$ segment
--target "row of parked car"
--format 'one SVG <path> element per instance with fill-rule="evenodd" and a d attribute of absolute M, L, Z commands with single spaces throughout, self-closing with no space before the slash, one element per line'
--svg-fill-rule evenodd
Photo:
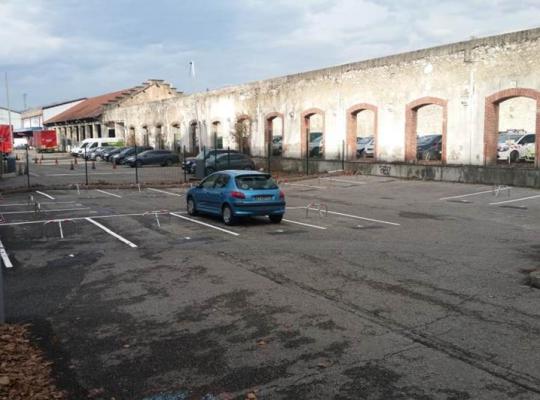
<path fill-rule="evenodd" d="M 147 165 L 152 165 L 171 166 L 180 162 L 178 154 L 168 150 L 154 149 L 150 146 L 123 146 L 106 139 L 89 139 L 84 141 L 77 147 L 71 150 L 72 156 L 81 157 L 90 161 L 102 160 L 120 165 L 126 165 L 132 167 L 141 167 Z M 235 150 L 215 149 L 209 149 L 205 151 L 202 151 L 195 157 L 186 158 L 182 164 L 182 168 L 187 170 L 188 173 L 195 173 L 195 169 L 197 164 L 197 160 L 201 160 L 206 169 L 207 174 L 226 169 L 247 170 L 251 170 L 255 169 L 255 162 L 248 156 Z"/>

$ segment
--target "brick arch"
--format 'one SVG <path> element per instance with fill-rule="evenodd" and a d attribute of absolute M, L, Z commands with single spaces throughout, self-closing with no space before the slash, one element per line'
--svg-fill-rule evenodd
<path fill-rule="evenodd" d="M 487 97 L 485 101 L 484 130 L 484 161 L 486 165 L 493 165 L 497 163 L 497 148 L 499 125 L 499 107 L 500 103 L 513 98 L 520 97 L 530 98 L 536 101 L 536 119 L 535 130 L 536 138 L 535 145 L 536 149 L 535 162 L 535 167 L 540 167 L 540 141 L 537 139 L 540 132 L 540 91 L 528 88 L 510 88 L 495 93 Z"/>
<path fill-rule="evenodd" d="M 405 147 L 405 162 L 412 162 L 416 161 L 417 135 L 417 114 L 419 109 L 425 106 L 432 105 L 437 105 L 441 107 L 443 111 L 442 136 L 442 151 L 441 160 L 443 164 L 446 163 L 447 121 L 447 100 L 429 96 L 420 98 L 409 103 L 406 106 Z"/>
<path fill-rule="evenodd" d="M 325 140 L 325 113 L 322 109 L 316 108 L 311 108 L 306 110 L 301 113 L 301 133 L 300 137 L 301 145 L 301 153 L 302 157 L 305 157 L 307 153 L 307 143 L 308 133 L 310 126 L 310 120 L 309 122 L 310 117 L 317 114 L 321 115 L 322 119 L 322 124 L 323 140 Z"/>
<path fill-rule="evenodd" d="M 377 106 L 367 103 L 360 103 L 352 106 L 347 109 L 347 134 L 346 138 L 347 148 L 347 159 L 356 159 L 357 139 L 356 140 L 357 121 L 357 117 L 360 112 L 368 110 L 373 112 L 374 118 L 374 159 L 377 159 L 378 153 L 378 110 Z"/>
<path fill-rule="evenodd" d="M 284 117 L 283 113 L 276 112 L 272 112 L 272 113 L 267 114 L 264 119 L 265 121 L 265 147 L 267 151 L 268 149 L 269 144 L 272 139 L 273 132 L 272 131 L 272 123 L 275 118 L 281 118 L 282 124 L 282 134 L 284 137 Z"/>

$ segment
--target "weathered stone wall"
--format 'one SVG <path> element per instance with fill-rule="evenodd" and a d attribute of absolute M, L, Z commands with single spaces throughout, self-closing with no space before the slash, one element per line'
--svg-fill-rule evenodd
<path fill-rule="evenodd" d="M 540 91 L 540 28 L 475 40 L 267 80 L 185 96 L 179 96 L 135 105 L 121 104 L 106 111 L 105 120 L 123 122 L 126 127 L 133 126 L 139 138 L 145 125 L 151 134 L 156 126 L 161 125 L 163 134 L 171 137 L 174 131 L 181 135 L 182 144 L 190 146 L 189 127 L 194 122 L 202 145 L 211 145 L 212 123 L 219 122 L 225 145 L 235 146 L 231 133 L 238 118 L 250 118 L 252 154 L 264 155 L 265 151 L 266 116 L 278 114 L 283 116 L 283 142 L 284 156 L 301 157 L 305 134 L 302 130 L 306 109 L 324 113 L 320 127 L 325 133 L 325 158 L 334 158 L 339 155 L 343 141 L 347 140 L 352 150 L 350 131 L 357 132 L 356 127 L 347 126 L 353 121 L 346 112 L 358 103 L 378 110 L 374 129 L 377 137 L 376 158 L 383 161 L 401 161 L 406 159 L 406 143 L 414 150 L 417 132 L 442 130 L 445 137 L 444 150 L 444 162 L 451 164 L 483 164 L 486 156 L 485 146 L 493 146 L 484 131 L 486 98 L 505 89 L 524 88 L 533 90 L 524 92 L 535 98 Z M 534 101 L 524 106 L 514 106 L 511 112 L 501 102 L 499 128 L 520 124 L 533 132 L 538 124 L 531 126 L 529 114 L 537 112 L 539 105 Z M 422 107 L 433 103 L 444 105 L 442 113 L 436 106 L 424 116 Z M 486 128 L 493 129 L 491 122 Z M 415 121 L 405 120 L 418 117 Z"/>

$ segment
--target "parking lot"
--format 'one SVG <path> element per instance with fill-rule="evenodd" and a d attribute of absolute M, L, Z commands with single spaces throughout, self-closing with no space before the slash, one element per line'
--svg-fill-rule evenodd
<path fill-rule="evenodd" d="M 250 392 L 258 399 L 540 399 L 540 291 L 527 285 L 527 273 L 540 267 L 540 192 L 532 189 L 400 180 L 365 176 L 338 176 L 283 183 L 288 208 L 282 224 L 272 224 L 265 218 L 251 219 L 231 227 L 212 217 L 186 215 L 184 189 L 147 188 L 140 190 L 51 190 L 2 196 L 0 233 L 5 269 L 7 315 L 10 322 L 33 322 L 35 332 L 55 362 L 58 379 L 76 398 L 131 399 L 245 399 Z"/>

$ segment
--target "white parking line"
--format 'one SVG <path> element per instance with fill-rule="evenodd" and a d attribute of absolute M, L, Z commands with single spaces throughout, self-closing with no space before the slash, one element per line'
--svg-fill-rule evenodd
<path fill-rule="evenodd" d="M 104 190 L 97 189 L 95 190 L 101 193 L 109 195 L 114 197 L 121 198 L 122 198 L 121 196 Z"/>
<path fill-rule="evenodd" d="M 5 267 L 8 268 L 12 268 L 13 266 L 5 249 L 3 244 L 0 239 L 0 256 L 3 261 Z"/>
<path fill-rule="evenodd" d="M 328 178 L 321 178 L 321 180 L 323 179 L 325 180 L 337 182 L 344 183 L 360 185 L 366 184 L 368 182 L 358 181 L 353 181 L 340 179 Z"/>
<path fill-rule="evenodd" d="M 77 211 L 88 210 L 91 208 L 87 207 L 82 207 L 84 208 L 68 208 L 64 209 L 46 210 L 41 209 L 38 213 L 58 212 L 69 211 Z M 31 210 L 27 210 L 23 211 L 13 211 L 5 212 L 1 213 L 4 215 L 15 214 L 20 214 L 35 213 L 35 211 Z"/>
<path fill-rule="evenodd" d="M 9 204 L 0 204 L 0 207 L 4 207 L 21 206 L 33 206 L 33 204 L 25 203 L 13 203 Z M 65 202 L 40 202 L 41 205 L 48 204 L 73 204 L 76 202 L 74 201 L 67 201 Z"/>
<path fill-rule="evenodd" d="M 98 222 L 93 220 L 92 218 L 86 217 L 85 219 L 98 227 L 111 235 L 116 238 L 133 248 L 137 248 L 137 245 L 136 245 L 130 241 L 114 232 L 108 228 Z"/>
<path fill-rule="evenodd" d="M 55 198 L 50 195 L 40 191 L 36 191 L 36 193 L 46 197 L 52 200 L 55 200 Z"/>
<path fill-rule="evenodd" d="M 152 188 L 146 188 L 149 190 L 162 193 L 179 197 L 183 197 L 185 195 L 183 194 L 179 194 L 171 192 L 158 189 Z"/>
<path fill-rule="evenodd" d="M 442 200 L 455 199 L 465 197 L 474 196 L 482 194 L 493 193 L 493 190 L 489 190 L 485 191 L 478 192 L 462 195 L 446 197 L 441 198 L 438 200 Z M 512 188 L 508 187 L 506 188 L 502 188 L 499 190 L 509 190 Z"/>
<path fill-rule="evenodd" d="M 24 221 L 8 223 L 0 223 L 0 227 L 3 226 L 28 225 L 26 224 L 42 224 L 46 222 L 54 222 L 70 220 L 71 221 L 84 220 L 88 217 L 70 217 L 68 218 L 63 218 L 48 220 L 44 220 Z M 136 213 L 114 214 L 106 215 L 92 216 L 93 219 L 99 219 L 120 217 L 139 216 L 145 216 L 149 214 L 146 212 L 144 213 Z"/>
<path fill-rule="evenodd" d="M 58 221 L 60 234 L 62 240 L 63 239 L 64 239 L 63 231 L 62 226 L 62 222 L 60 221 Z"/>
<path fill-rule="evenodd" d="M 29 171 L 29 175 L 32 176 L 36 177 L 40 177 L 40 175 L 36 173 L 30 172 Z"/>
<path fill-rule="evenodd" d="M 387 221 L 368 218 L 354 215 L 348 214 L 332 211 L 324 211 L 330 214 L 338 215 L 342 216 L 369 221 L 379 223 L 391 225 L 396 226 L 400 226 L 400 224 L 398 223 L 391 222 Z M 318 209 L 314 208 L 310 208 L 310 210 L 316 211 L 320 211 Z"/>
<path fill-rule="evenodd" d="M 170 215 L 176 216 L 176 217 L 196 223 L 216 230 L 235 236 L 240 236 L 238 233 L 216 226 L 202 222 L 176 213 L 171 212 Z"/>
<path fill-rule="evenodd" d="M 521 198 L 509 200 L 499 202 L 489 203 L 489 205 L 496 205 L 508 203 L 522 201 L 530 199 L 539 198 L 540 198 L 540 195 L 534 195 L 536 196 L 532 196 Z"/>
<path fill-rule="evenodd" d="M 282 219 L 282 221 L 304 226 L 322 230 L 326 230 L 327 229 L 326 227 L 314 225 L 296 221 L 291 220 L 287 219 Z"/>
<path fill-rule="evenodd" d="M 57 174 L 48 174 L 43 176 L 51 177 L 72 176 L 84 176 L 87 174 L 83 173 L 61 173 Z M 104 173 L 93 172 L 88 174 L 91 175 L 133 175 L 133 173 L 131 172 L 124 172 Z"/>
<path fill-rule="evenodd" d="M 327 187 L 318 186 L 312 185 L 303 184 L 293 183 L 283 183 L 286 185 L 293 186 L 304 187 L 320 189 L 326 189 Z"/>

